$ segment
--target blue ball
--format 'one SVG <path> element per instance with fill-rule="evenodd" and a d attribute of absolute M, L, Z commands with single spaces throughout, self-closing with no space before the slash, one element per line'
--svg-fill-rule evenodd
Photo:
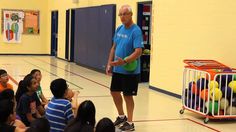
<path fill-rule="evenodd" d="M 218 75 L 216 78 L 217 83 L 218 81 L 219 87 L 221 87 L 228 86 L 229 82 L 231 82 L 233 79 L 232 75 Z M 220 78 L 220 76 L 221 76 L 221 77 Z M 226 83 L 226 81 L 227 81 L 227 82 Z"/>
<path fill-rule="evenodd" d="M 201 78 L 197 80 L 197 87 L 200 91 L 205 88 L 208 89 L 208 80 L 205 78 Z"/>
<path fill-rule="evenodd" d="M 222 96 L 228 99 L 232 98 L 231 97 L 231 95 L 232 89 L 230 87 L 224 86 L 222 88 L 221 86 Z"/>

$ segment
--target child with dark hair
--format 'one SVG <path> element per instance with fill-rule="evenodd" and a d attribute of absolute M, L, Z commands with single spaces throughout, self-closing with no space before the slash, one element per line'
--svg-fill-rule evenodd
<path fill-rule="evenodd" d="M 102 118 L 98 123 L 96 126 L 96 131 L 94 132 L 115 132 L 116 129 L 115 128 L 114 124 L 111 120 L 111 119 L 104 117 L 106 118 Z"/>
<path fill-rule="evenodd" d="M 25 127 L 24 124 L 19 125 L 15 123 L 16 116 L 14 108 L 14 102 L 12 100 L 8 99 L 3 99 L 1 100 L 0 101 L 0 131 L 3 132 L 21 132 L 25 131 Z"/>
<path fill-rule="evenodd" d="M 95 121 L 95 117 L 96 111 L 95 107 L 92 101 L 88 100 L 86 100 L 80 104 L 78 109 L 76 118 L 66 127 L 65 132 L 94 132 Z"/>
<path fill-rule="evenodd" d="M 24 79 L 19 82 L 15 97 L 16 98 L 16 102 L 19 103 L 20 98 L 24 93 L 28 92 L 28 91 L 27 87 L 31 85 L 31 79 L 33 79 L 33 77 L 29 74 L 25 76 Z"/>
<path fill-rule="evenodd" d="M 94 132 L 115 132 L 115 127 L 112 121 L 108 118 L 104 118 L 102 119 L 97 123 L 96 127 L 96 131 Z"/>
<path fill-rule="evenodd" d="M 48 101 L 45 97 L 42 91 L 41 85 L 40 84 L 42 77 L 41 71 L 38 69 L 34 69 L 29 73 L 38 81 L 39 85 L 38 88 L 36 92 L 38 96 L 38 97 L 41 101 L 41 104 L 44 105 L 48 104 Z"/>
<path fill-rule="evenodd" d="M 13 91 L 13 86 L 12 85 L 8 83 L 9 79 L 9 77 L 7 73 L 8 72 L 3 69 L 0 69 L 0 93 L 5 90 L 8 89 L 12 89 Z"/>
<path fill-rule="evenodd" d="M 29 128 L 29 129 L 26 130 L 26 132 L 49 132 L 50 131 L 50 127 L 49 122 L 47 119 L 43 118 L 39 118 L 35 120 L 31 123 L 31 124 Z"/>
<path fill-rule="evenodd" d="M 16 93 L 17 107 L 17 113 L 18 115 L 21 119 L 23 123 L 27 126 L 29 126 L 31 122 L 37 118 L 39 118 L 41 117 L 43 112 L 39 112 L 39 111 L 43 111 L 43 108 L 37 96 L 36 91 L 39 85 L 37 81 L 32 75 L 29 74 L 24 77 L 24 79 L 20 83 Z"/>
<path fill-rule="evenodd" d="M 2 91 L 0 95 L 0 100 L 4 99 L 8 99 L 14 101 L 15 99 L 14 95 L 14 91 L 11 89 L 7 89 L 3 91 Z"/>
<path fill-rule="evenodd" d="M 52 81 L 50 85 L 50 89 L 54 97 L 51 100 L 48 104 L 47 108 L 46 109 L 46 117 L 48 120 L 50 124 L 50 132 L 64 132 L 64 129 L 68 122 L 74 118 L 74 115 L 73 115 L 71 102 L 67 99 L 68 95 L 68 93 L 70 90 L 67 84 L 65 79 L 60 78 Z"/>

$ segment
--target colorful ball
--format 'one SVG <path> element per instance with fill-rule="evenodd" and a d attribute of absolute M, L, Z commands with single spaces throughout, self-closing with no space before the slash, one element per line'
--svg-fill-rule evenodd
<path fill-rule="evenodd" d="M 224 98 L 223 97 L 220 101 L 220 108 L 221 110 L 225 110 L 229 105 L 229 103 L 228 99 Z"/>
<path fill-rule="evenodd" d="M 199 89 L 197 87 L 196 83 L 193 81 L 189 83 L 189 90 L 194 94 L 199 94 Z"/>
<path fill-rule="evenodd" d="M 233 107 L 234 105 L 236 108 L 236 97 L 233 97 L 231 101 Z"/>
<path fill-rule="evenodd" d="M 214 102 L 210 101 L 205 103 L 205 107 L 208 109 L 209 113 L 213 113 L 211 114 L 215 113 L 214 114 L 218 113 L 218 109 L 219 107 L 218 102 Z"/>
<path fill-rule="evenodd" d="M 197 80 L 197 87 L 200 91 L 201 90 L 205 88 L 208 88 L 208 80 L 204 78 L 201 78 Z"/>
<path fill-rule="evenodd" d="M 208 99 L 208 89 L 203 89 L 200 93 L 200 95 L 201 99 L 207 101 Z"/>
<path fill-rule="evenodd" d="M 235 94 L 236 92 L 236 81 L 231 81 L 228 86 L 232 89 Z"/>
<path fill-rule="evenodd" d="M 229 106 L 226 111 L 226 114 L 229 115 L 236 115 L 236 107 L 233 107 Z"/>
<path fill-rule="evenodd" d="M 199 105 L 199 96 L 196 95 L 196 96 L 191 97 L 193 98 L 189 97 L 188 100 L 188 104 L 186 101 L 186 104 L 188 107 L 193 109 L 197 109 Z M 187 99 L 186 100 L 187 102 Z"/>
<path fill-rule="evenodd" d="M 232 79 L 232 75 L 217 75 L 216 79 L 217 83 L 218 81 L 219 87 L 223 87 L 228 85 L 230 81 L 231 83 Z"/>
<path fill-rule="evenodd" d="M 212 100 L 216 101 L 221 99 L 222 97 L 222 93 L 220 89 L 219 88 L 215 88 L 215 89 L 210 90 L 210 96 L 211 100 Z"/>
<path fill-rule="evenodd" d="M 124 65 L 123 66 L 124 69 L 129 72 L 132 72 L 136 70 L 138 63 L 137 65 L 137 60 L 135 60 L 133 61 L 128 63 Z M 128 57 L 124 58 L 124 61 L 126 58 Z"/>
<path fill-rule="evenodd" d="M 210 80 L 209 85 L 210 90 L 214 88 L 218 88 L 219 86 L 218 82 L 216 81 L 211 81 Z"/>
<path fill-rule="evenodd" d="M 222 95 L 222 97 L 224 97 L 228 99 L 230 99 L 231 98 L 232 90 L 230 87 L 224 86 L 225 87 L 221 87 Z"/>

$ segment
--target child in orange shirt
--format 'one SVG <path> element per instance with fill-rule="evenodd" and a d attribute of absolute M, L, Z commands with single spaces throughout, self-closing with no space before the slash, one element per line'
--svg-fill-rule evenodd
<path fill-rule="evenodd" d="M 7 72 L 3 69 L 0 69 L 0 93 L 5 90 L 8 89 L 12 89 L 13 91 L 13 86 L 12 85 L 8 83 L 9 79 Z"/>

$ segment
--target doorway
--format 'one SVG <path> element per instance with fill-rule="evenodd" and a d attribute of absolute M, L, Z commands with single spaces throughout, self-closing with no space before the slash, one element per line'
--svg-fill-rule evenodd
<path fill-rule="evenodd" d="M 151 1 L 149 2 L 142 2 L 138 3 L 138 7 L 137 22 L 138 25 L 142 31 L 143 37 L 143 41 L 144 47 L 143 52 L 141 56 L 141 82 L 149 82 L 150 68 L 150 58 L 151 40 L 151 34 L 150 36 L 151 30 L 151 19 L 152 3 Z"/>
<path fill-rule="evenodd" d="M 66 34 L 65 38 L 66 36 L 65 47 L 65 58 L 67 61 L 74 62 L 74 18 L 75 20 L 74 15 L 75 9 L 69 9 L 67 10 L 66 11 Z"/>
<path fill-rule="evenodd" d="M 51 56 L 53 56 L 57 57 L 57 51 L 58 47 L 57 49 L 58 45 L 57 47 L 58 43 L 58 11 L 52 11 L 51 14 Z"/>

